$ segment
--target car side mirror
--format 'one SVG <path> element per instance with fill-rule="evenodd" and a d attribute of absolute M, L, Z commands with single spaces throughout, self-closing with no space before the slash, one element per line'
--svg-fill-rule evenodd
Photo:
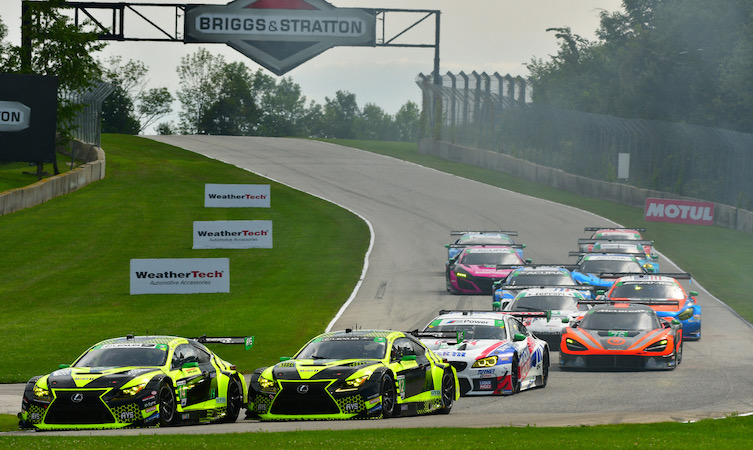
<path fill-rule="evenodd" d="M 417 358 L 415 354 L 411 354 L 413 355 L 403 355 L 400 359 L 401 362 L 410 361 L 416 361 Z"/>
<path fill-rule="evenodd" d="M 516 333 L 513 337 L 513 341 L 517 342 L 522 341 L 526 339 L 526 335 L 521 333 Z"/>
<path fill-rule="evenodd" d="M 199 366 L 198 362 L 194 361 L 188 361 L 190 362 L 186 362 L 181 366 L 181 370 L 183 370 L 191 368 L 196 368 Z"/>
<path fill-rule="evenodd" d="M 689 294 L 691 297 L 695 297 L 699 295 L 700 294 L 696 291 L 690 291 Z"/>
<path fill-rule="evenodd" d="M 293 358 L 289 357 L 290 356 L 283 356 L 281 357 L 280 357 L 279 361 L 282 362 L 287 361 Z"/>

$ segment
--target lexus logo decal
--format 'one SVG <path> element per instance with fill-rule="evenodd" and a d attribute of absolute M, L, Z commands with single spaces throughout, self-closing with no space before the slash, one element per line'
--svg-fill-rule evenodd
<path fill-rule="evenodd" d="M 306 384 L 302 384 L 297 387 L 297 392 L 302 395 L 307 393 L 309 390 L 309 386 Z"/>
<path fill-rule="evenodd" d="M 81 393 L 76 393 L 71 396 L 71 400 L 75 403 L 79 403 L 84 399 L 84 395 Z"/>

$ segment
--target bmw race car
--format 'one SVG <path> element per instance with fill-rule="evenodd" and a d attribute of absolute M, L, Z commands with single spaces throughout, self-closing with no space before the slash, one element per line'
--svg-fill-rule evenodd
<path fill-rule="evenodd" d="M 515 268 L 527 265 L 527 261 L 523 260 L 515 247 L 485 245 L 464 247 L 459 254 L 448 263 L 446 269 L 446 282 L 447 290 L 454 294 L 491 294 L 493 282 L 504 278 Z"/>
<path fill-rule="evenodd" d="M 454 368 L 440 358 L 409 333 L 385 330 L 347 330 L 321 334 L 304 345 L 292 359 L 284 357 L 276 365 L 255 370 L 250 379 L 246 416 L 251 419 L 272 420 L 355 419 L 384 418 L 435 413 L 448 414 L 459 395 L 458 379 Z"/>
<path fill-rule="evenodd" d="M 481 245 L 490 245 L 517 246 L 521 258 L 523 258 L 523 254 L 522 250 L 525 246 L 521 244 L 516 244 L 511 236 L 517 236 L 517 231 L 451 231 L 451 236 L 459 236 L 453 243 L 444 245 L 448 250 L 447 261 L 448 263 L 459 254 L 463 247 Z"/>
<path fill-rule="evenodd" d="M 581 257 L 571 272 L 574 279 L 580 284 L 594 286 L 605 289 L 609 289 L 620 276 L 631 274 L 639 274 L 654 273 L 654 267 L 653 263 L 646 264 L 641 262 L 635 256 L 623 254 L 600 254 L 578 253 Z"/>
<path fill-rule="evenodd" d="M 169 426 L 185 423 L 212 422 L 235 422 L 243 405 L 247 389 L 244 378 L 235 367 L 206 348 L 203 344 L 215 343 L 252 345 L 252 338 L 220 337 L 202 337 L 193 339 L 171 336 L 130 336 L 103 340 L 89 348 L 70 365 L 61 365 L 59 369 L 47 375 L 34 377 L 28 382 L 23 395 L 19 424 L 20 428 L 31 428 L 39 430 L 79 429 L 106 429 L 149 426 Z"/>
<path fill-rule="evenodd" d="M 611 289 L 606 292 L 604 299 L 612 303 L 619 302 L 642 303 L 648 305 L 655 310 L 660 317 L 676 319 L 682 323 L 683 338 L 697 340 L 701 339 L 701 308 L 696 299 L 698 292 L 694 291 L 686 292 L 677 279 L 691 279 L 690 273 L 666 273 L 652 275 L 635 275 L 621 277 L 615 282 Z"/>
<path fill-rule="evenodd" d="M 443 311 L 418 334 L 424 344 L 455 367 L 459 378 L 461 395 L 490 395 L 497 394 L 512 395 L 522 390 L 546 386 L 548 378 L 550 357 L 547 343 L 534 337 L 521 321 L 522 318 L 545 316 L 545 312 L 533 312 L 513 313 L 482 311 Z M 461 339 L 454 337 L 460 332 Z"/>
<path fill-rule="evenodd" d="M 562 333 L 559 366 L 563 369 L 621 369 L 674 370 L 682 359 L 682 325 L 676 320 L 660 318 L 653 309 L 645 305 L 623 303 L 612 305 L 597 305 L 587 312 L 581 320 L 573 323 Z"/>
<path fill-rule="evenodd" d="M 505 301 L 512 300 L 516 294 L 507 289 L 507 287 L 531 287 L 536 286 L 559 287 L 567 287 L 576 288 L 580 285 L 573 277 L 569 269 L 563 265 L 534 265 L 515 269 L 503 280 L 498 281 L 493 284 L 492 305 L 495 310 L 500 309 Z M 583 290 L 590 295 L 590 287 L 585 286 Z"/>
<path fill-rule="evenodd" d="M 510 292 L 520 291 L 512 300 L 503 302 L 502 311 L 525 312 L 537 311 L 548 312 L 546 317 L 539 317 L 531 316 L 523 318 L 523 322 L 529 330 L 538 338 L 547 342 L 552 349 L 558 349 L 561 341 L 562 331 L 566 328 L 568 323 L 573 322 L 585 313 L 591 306 L 587 303 L 592 300 L 590 295 L 585 295 L 583 291 L 570 288 L 552 287 L 507 287 Z"/>

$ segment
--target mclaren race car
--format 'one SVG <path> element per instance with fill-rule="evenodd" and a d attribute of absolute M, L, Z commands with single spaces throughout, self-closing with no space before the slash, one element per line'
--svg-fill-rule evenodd
<path fill-rule="evenodd" d="M 443 311 L 418 334 L 421 340 L 439 356 L 449 361 L 457 371 L 462 395 L 511 395 L 523 390 L 546 386 L 548 378 L 550 361 L 549 348 L 546 342 L 533 336 L 522 323 L 520 319 L 546 316 L 546 312 L 524 312 L 520 313 L 464 310 L 458 311 Z"/>
<path fill-rule="evenodd" d="M 459 395 L 458 379 L 454 368 L 448 363 L 444 362 L 410 333 L 386 330 L 347 330 L 321 334 L 304 345 L 293 358 L 284 357 L 276 365 L 255 370 L 250 379 L 246 416 L 250 419 L 275 420 L 358 419 L 384 418 L 435 413 L 448 414 Z"/>
<path fill-rule="evenodd" d="M 70 365 L 61 365 L 59 369 L 47 375 L 34 377 L 28 382 L 23 395 L 19 427 L 41 430 L 77 429 L 106 429 L 149 426 L 169 426 L 184 423 L 213 422 L 235 422 L 243 405 L 247 388 L 243 377 L 232 364 L 224 360 L 205 347 L 205 343 L 243 344 L 250 348 L 253 338 L 225 337 L 202 337 L 194 339 L 170 336 L 129 336 L 101 341 L 88 349 Z"/>
<path fill-rule="evenodd" d="M 584 315 L 582 319 L 572 324 L 563 332 L 560 347 L 560 368 L 568 369 L 674 370 L 681 361 L 683 340 L 682 335 L 682 325 L 676 320 L 659 318 L 653 309 L 645 305 L 627 304 L 622 303 L 613 305 L 606 304 L 596 305 Z"/>

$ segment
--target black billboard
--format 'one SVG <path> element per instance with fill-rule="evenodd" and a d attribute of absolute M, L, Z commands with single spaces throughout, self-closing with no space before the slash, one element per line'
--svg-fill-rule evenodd
<path fill-rule="evenodd" d="M 37 163 L 55 163 L 55 145 L 57 113 L 57 100 L 58 78 L 53 76 L 10 74 L 0 74 L 0 161 L 11 161 Z"/>

